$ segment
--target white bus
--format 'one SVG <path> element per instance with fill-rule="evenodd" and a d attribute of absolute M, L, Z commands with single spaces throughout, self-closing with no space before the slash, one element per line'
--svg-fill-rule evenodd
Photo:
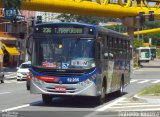
<path fill-rule="evenodd" d="M 149 62 L 151 59 L 151 48 L 149 47 L 139 47 L 138 49 L 137 47 L 139 59 L 139 62 Z"/>

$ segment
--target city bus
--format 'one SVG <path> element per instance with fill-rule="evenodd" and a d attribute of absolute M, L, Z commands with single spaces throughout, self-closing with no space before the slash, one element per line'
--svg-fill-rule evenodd
<path fill-rule="evenodd" d="M 48 103 L 52 102 L 52 98 L 57 96 L 61 97 L 70 96 L 84 96 L 89 97 L 96 100 L 95 103 L 100 104 L 105 103 L 106 95 L 115 91 L 117 95 L 121 95 L 125 86 L 127 86 L 130 82 L 130 63 L 131 55 L 130 40 L 129 36 L 94 25 L 81 23 L 42 23 L 35 25 L 33 33 L 28 39 L 27 44 L 27 51 L 31 58 L 31 66 L 29 75 L 28 79 L 30 80 L 30 92 L 33 94 L 41 94 L 44 103 Z"/>
<path fill-rule="evenodd" d="M 141 62 L 149 62 L 151 59 L 151 48 L 149 47 L 139 47 L 138 49 L 137 47 L 138 53 L 138 61 Z"/>

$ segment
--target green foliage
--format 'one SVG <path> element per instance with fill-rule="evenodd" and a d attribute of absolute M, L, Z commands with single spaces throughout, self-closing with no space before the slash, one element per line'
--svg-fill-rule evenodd
<path fill-rule="evenodd" d="M 160 56 L 160 48 L 157 48 L 157 55 L 159 59 Z"/>
<path fill-rule="evenodd" d="M 140 39 L 134 38 L 133 43 L 135 48 L 142 47 L 143 45 L 143 39 L 141 37 Z"/>
<path fill-rule="evenodd" d="M 160 26 L 160 21 L 158 20 L 154 20 L 156 21 L 149 21 L 145 22 L 144 27 L 144 29 L 146 29 L 159 28 Z"/>
<path fill-rule="evenodd" d="M 88 23 L 97 24 L 95 25 L 99 24 L 99 22 L 103 21 L 106 19 L 102 17 L 92 16 L 83 16 L 71 14 L 61 14 L 56 17 L 56 18 L 62 21 L 63 22 L 81 22 Z"/>
<path fill-rule="evenodd" d="M 157 44 L 157 40 L 159 40 L 160 38 L 160 33 L 156 32 L 158 33 L 151 33 L 144 36 L 145 43 L 146 42 L 148 42 L 149 38 L 152 38 L 152 45 L 156 46 Z"/>
<path fill-rule="evenodd" d="M 4 0 L 5 4 L 5 8 L 14 8 L 16 10 L 20 10 L 21 8 L 21 3 L 24 1 L 31 1 L 29 0 Z"/>
<path fill-rule="evenodd" d="M 126 32 L 125 28 L 121 25 L 114 25 L 110 26 L 105 26 L 105 28 L 119 32 L 123 33 Z"/>
<path fill-rule="evenodd" d="M 139 94 L 143 96 L 160 96 L 160 84 L 155 84 L 157 85 L 153 85 L 143 89 Z"/>
<path fill-rule="evenodd" d="M 20 9 L 21 4 L 21 0 L 5 0 L 5 8 L 13 8 L 17 10 Z"/>
<path fill-rule="evenodd" d="M 149 38 L 152 38 L 152 45 L 155 46 L 157 45 L 157 40 L 159 40 L 160 38 L 160 33 L 156 32 L 158 33 L 151 33 L 144 35 L 144 42 L 149 42 Z M 159 28 L 160 26 L 160 20 L 157 20 L 153 21 L 149 21 L 145 22 L 144 27 L 145 31 L 146 29 L 150 29 Z"/>

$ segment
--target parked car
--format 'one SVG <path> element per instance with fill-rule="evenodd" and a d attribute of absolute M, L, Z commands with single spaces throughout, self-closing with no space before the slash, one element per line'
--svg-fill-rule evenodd
<path fill-rule="evenodd" d="M 29 62 L 25 62 L 20 65 L 17 69 L 18 69 L 17 72 L 17 81 L 22 80 L 26 80 L 27 78 L 28 72 L 29 74 L 29 69 L 31 66 L 31 61 L 27 61 Z"/>
<path fill-rule="evenodd" d="M 0 66 L 0 79 L 1 83 L 4 83 L 4 73 L 2 68 Z"/>

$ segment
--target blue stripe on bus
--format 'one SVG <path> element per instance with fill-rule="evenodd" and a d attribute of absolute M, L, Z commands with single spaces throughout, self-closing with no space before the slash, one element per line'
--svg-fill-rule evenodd
<path fill-rule="evenodd" d="M 95 70 L 91 72 L 81 76 L 76 76 L 62 77 L 57 76 L 59 77 L 55 76 L 52 76 L 58 78 L 59 78 L 61 82 L 62 81 L 64 83 L 71 83 L 67 81 L 68 78 L 72 78 L 70 79 L 74 78 L 74 79 L 78 78 L 80 80 L 77 82 L 81 82 L 86 80 L 90 78 L 92 78 L 94 83 L 96 83 L 96 75 L 97 77 L 96 73 L 97 75 L 97 71 L 95 68 Z M 30 69 L 30 70 L 34 76 L 42 76 L 46 77 L 44 76 L 48 77 L 49 77 L 49 76 L 42 74 L 41 74 L 37 72 L 32 69 Z M 73 81 L 72 83 L 74 83 Z"/>

